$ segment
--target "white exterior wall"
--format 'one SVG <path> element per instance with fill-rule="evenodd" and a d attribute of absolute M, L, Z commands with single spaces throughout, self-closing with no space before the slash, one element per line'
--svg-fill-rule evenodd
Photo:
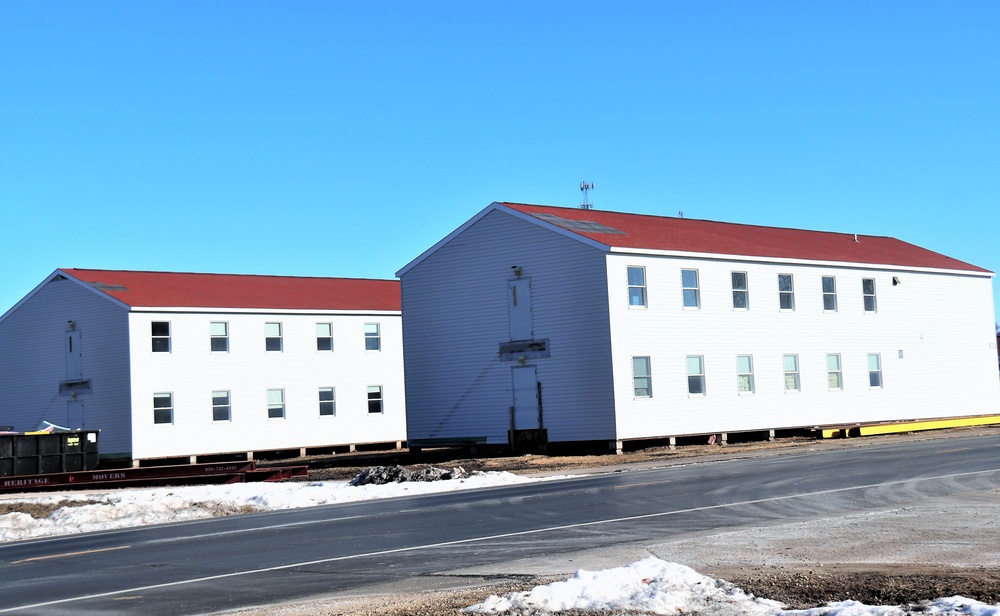
<path fill-rule="evenodd" d="M 527 366 L 535 366 L 542 389 L 543 421 L 550 442 L 614 438 L 614 429 L 606 275 L 602 251 L 502 212 L 493 211 L 469 226 L 401 275 L 406 366 L 408 439 L 412 441 L 472 437 L 486 438 L 488 443 L 507 443 L 513 392 L 511 369 L 517 361 L 500 361 L 499 344 L 510 341 L 507 283 L 514 278 L 512 266 L 522 267 L 522 280 L 531 279 L 533 339 L 549 339 L 550 357 L 527 360 Z"/>
<path fill-rule="evenodd" d="M 32 431 L 44 420 L 61 426 L 100 430 L 99 447 L 101 455 L 126 454 L 130 448 L 128 347 L 126 309 L 71 280 L 57 279 L 39 286 L 36 291 L 8 313 L 0 324 L 0 424 L 13 426 L 16 431 Z M 60 393 L 60 383 L 67 380 L 66 339 L 69 321 L 73 321 L 80 336 L 82 378 L 92 380 L 90 393 L 79 393 L 77 400 L 83 404 L 83 425 L 70 425 L 66 404 L 72 399 L 69 393 Z"/>
<path fill-rule="evenodd" d="M 607 257 L 619 439 L 872 421 L 1000 413 L 1000 380 L 994 366 L 992 291 L 989 277 L 836 267 L 614 254 Z M 626 266 L 645 266 L 649 308 L 629 308 L 627 297 Z M 634 399 L 632 385 L 632 356 L 650 356 L 653 397 Z M 685 362 L 687 355 L 703 355 L 706 374 L 706 396 L 688 395 Z M 701 309 L 682 307 L 681 268 L 699 271 Z M 730 275 L 734 271 L 748 272 L 750 310 L 733 309 Z M 753 355 L 755 394 L 738 393 L 736 355 Z M 785 392 L 782 354 L 799 355 L 801 392 Z M 795 310 L 779 311 L 777 274 L 789 273 L 794 275 Z M 841 354 L 844 390 L 830 392 L 827 383 L 826 354 Z M 821 276 L 836 277 L 839 310 L 830 313 L 823 310 Z M 866 359 L 869 352 L 881 355 L 883 388 L 870 388 Z M 864 312 L 861 278 L 876 279 L 877 313 Z M 901 284 L 892 286 L 894 275 Z"/>
<path fill-rule="evenodd" d="M 405 441 L 405 400 L 403 377 L 401 320 L 398 313 L 358 314 L 288 313 L 277 314 L 249 313 L 133 312 L 128 316 L 131 335 L 132 415 L 134 430 L 134 459 L 395 441 Z M 174 415 L 172 424 L 153 424 L 153 393 L 173 393 Z M 170 321 L 171 352 L 154 354 L 151 349 L 151 325 L 153 321 Z M 227 321 L 229 328 L 229 352 L 211 352 L 209 327 L 212 321 Z M 231 421 L 213 421 L 212 391 L 230 390 Z M 283 352 L 265 352 L 265 321 L 282 323 Z M 268 419 L 266 390 L 284 388 L 285 418 Z M 315 323 L 333 324 L 334 351 L 316 351 Z M 336 415 L 319 416 L 318 388 L 336 387 Z M 381 351 L 365 351 L 364 323 L 380 323 Z M 367 388 L 370 384 L 383 386 L 383 413 L 368 412 Z"/>

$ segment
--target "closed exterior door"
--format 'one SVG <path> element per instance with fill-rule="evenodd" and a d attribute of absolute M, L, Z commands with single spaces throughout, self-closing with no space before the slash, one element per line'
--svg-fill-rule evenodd
<path fill-rule="evenodd" d="M 537 374 L 534 366 L 521 367 L 512 367 L 513 390 L 514 396 L 514 430 L 540 429 L 540 424 Z"/>
<path fill-rule="evenodd" d="M 84 400 L 69 400 L 67 403 L 67 427 L 73 429 L 79 429 L 84 428 L 85 419 L 84 414 Z"/>
<path fill-rule="evenodd" d="M 508 281 L 508 293 L 510 340 L 532 340 L 532 334 L 531 295 L 530 280 L 529 278 Z"/>
<path fill-rule="evenodd" d="M 82 379 L 82 364 L 81 341 L 80 331 L 76 330 L 66 331 L 66 380 L 70 381 Z"/>

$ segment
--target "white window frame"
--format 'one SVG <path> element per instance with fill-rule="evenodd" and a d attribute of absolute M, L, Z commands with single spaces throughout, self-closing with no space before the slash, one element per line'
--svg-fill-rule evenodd
<path fill-rule="evenodd" d="M 862 290 L 864 313 L 877 313 L 877 307 L 876 282 L 874 278 L 862 278 Z M 870 293 L 867 287 L 867 283 L 870 283 Z"/>
<path fill-rule="evenodd" d="M 823 300 L 823 306 L 824 312 L 837 312 L 838 308 L 838 301 L 836 287 L 836 278 L 833 276 L 821 276 L 821 288 Z M 826 282 L 829 281 L 832 285 L 832 291 L 828 291 L 826 287 Z M 830 299 L 832 303 L 832 308 L 827 306 L 827 300 Z"/>
<path fill-rule="evenodd" d="M 733 310 L 749 310 L 749 290 L 748 273 L 744 271 L 733 271 L 731 274 L 731 281 L 733 301 Z M 742 288 L 737 287 L 737 276 L 742 276 Z M 742 306 L 737 305 L 737 297 L 742 296 Z"/>
<path fill-rule="evenodd" d="M 867 355 L 868 370 L 869 374 L 869 385 L 871 389 L 882 389 L 884 386 L 880 353 L 871 353 Z"/>
<path fill-rule="evenodd" d="M 777 275 L 779 298 L 779 310 L 784 311 L 795 311 L 794 277 L 793 274 L 787 273 L 780 273 Z M 788 289 L 782 289 L 782 279 L 787 277 L 788 281 Z M 783 300 L 787 296 L 789 306 L 783 306 Z"/>
<path fill-rule="evenodd" d="M 376 322 L 364 323 L 365 343 L 365 350 L 373 352 L 381 351 L 381 344 L 380 323 Z"/>
<path fill-rule="evenodd" d="M 705 396 L 707 392 L 707 387 L 705 375 L 704 355 L 690 355 L 686 357 L 687 390 L 689 396 Z M 693 391 L 692 384 L 697 384 L 700 391 Z M 692 368 L 692 361 L 698 362 L 696 368 Z"/>
<path fill-rule="evenodd" d="M 384 398 L 383 387 L 380 385 L 368 385 L 367 390 L 368 414 L 384 414 Z"/>
<path fill-rule="evenodd" d="M 334 352 L 334 344 L 332 323 L 328 322 L 315 323 L 316 342 L 317 352 Z M 326 329 L 325 333 L 320 329 L 325 327 Z M 325 346 L 329 348 L 321 348 Z"/>
<path fill-rule="evenodd" d="M 651 362 L 649 356 L 632 356 L 633 383 L 633 398 L 652 398 L 651 377 Z"/>
<path fill-rule="evenodd" d="M 827 383 L 829 391 L 843 391 L 843 374 L 841 354 L 827 354 L 826 358 L 827 372 Z M 831 365 L 831 360 L 835 360 L 836 366 Z"/>
<path fill-rule="evenodd" d="M 285 419 L 286 415 L 286 407 L 284 389 L 282 388 L 267 389 L 266 397 L 267 409 L 267 418 L 270 420 Z"/>
<path fill-rule="evenodd" d="M 737 371 L 737 390 L 740 395 L 749 395 L 755 393 L 755 382 L 752 355 L 736 355 Z"/>
<path fill-rule="evenodd" d="M 212 390 L 212 422 L 232 422 L 232 417 L 231 390 Z M 224 409 L 225 413 L 225 418 L 219 418 L 219 411 Z M 220 404 L 219 399 L 223 397 L 218 394 L 224 394 L 225 402 Z"/>
<path fill-rule="evenodd" d="M 214 321 L 210 323 L 210 344 L 211 352 L 216 353 L 225 353 L 229 352 L 229 333 L 228 322 L 222 321 Z"/>
<path fill-rule="evenodd" d="M 686 268 L 681 270 L 682 304 L 685 309 L 700 309 L 700 293 L 699 270 Z M 689 276 L 693 276 L 693 285 L 690 280 L 686 280 Z"/>
<path fill-rule="evenodd" d="M 641 266 L 627 266 L 627 271 L 628 299 L 630 308 L 644 308 L 648 306 L 648 301 L 645 271 L 645 267 Z M 641 281 L 633 281 L 633 271 L 638 273 L 641 277 Z M 635 300 L 641 300 L 641 303 L 635 303 Z"/>
<path fill-rule="evenodd" d="M 172 392 L 155 392 L 153 395 L 153 421 L 154 425 L 172 425 L 174 422 L 174 409 L 173 396 Z M 160 419 L 165 409 L 169 420 L 164 421 Z M 166 400 L 165 406 L 161 401 L 158 405 L 158 400 Z"/>
<path fill-rule="evenodd" d="M 786 392 L 796 392 L 801 391 L 801 381 L 799 363 L 799 359 L 797 354 L 783 354 L 782 358 L 782 362 L 784 377 L 784 388 Z M 788 362 L 789 358 L 793 364 L 790 370 Z M 792 387 L 789 386 L 789 379 L 791 378 Z"/>
<path fill-rule="evenodd" d="M 151 321 L 151 326 L 150 330 L 151 336 L 151 351 L 154 353 L 171 353 L 172 349 L 172 325 L 170 321 Z M 157 333 L 157 325 L 166 325 L 166 334 L 161 333 Z"/>
<path fill-rule="evenodd" d="M 283 327 L 281 322 L 265 322 L 265 351 L 271 353 L 279 353 L 283 352 Z"/>
<path fill-rule="evenodd" d="M 322 417 L 329 417 L 336 416 L 336 388 L 331 386 L 329 387 L 320 387 L 318 390 L 319 416 Z M 329 394 L 329 398 L 324 398 L 324 394 Z M 328 412 L 324 411 L 329 408 Z"/>

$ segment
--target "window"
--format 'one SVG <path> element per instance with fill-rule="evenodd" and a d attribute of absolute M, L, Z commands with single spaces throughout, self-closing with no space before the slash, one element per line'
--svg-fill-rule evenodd
<path fill-rule="evenodd" d="M 171 349 L 170 338 L 170 322 L 151 322 L 152 346 L 152 351 L 169 353 Z"/>
<path fill-rule="evenodd" d="M 316 337 L 317 351 L 333 351 L 332 323 L 318 323 L 315 325 Z"/>
<path fill-rule="evenodd" d="M 231 421 L 231 414 L 230 391 L 226 390 L 212 391 L 212 401 L 213 421 Z"/>
<path fill-rule="evenodd" d="M 828 386 L 830 390 L 838 390 L 842 389 L 842 380 L 841 359 L 839 354 L 827 354 Z"/>
<path fill-rule="evenodd" d="M 698 270 L 693 270 L 683 269 L 681 272 L 682 277 L 683 303 L 684 307 L 689 307 L 696 308 L 700 307 L 700 297 L 698 279 Z"/>
<path fill-rule="evenodd" d="M 651 385 L 650 358 L 647 356 L 632 357 L 633 369 L 633 377 L 634 397 L 642 397 L 647 398 L 651 397 Z"/>
<path fill-rule="evenodd" d="M 378 323 L 365 323 L 365 349 L 369 351 L 380 351 L 380 327 Z"/>
<path fill-rule="evenodd" d="M 211 351 L 216 352 L 229 352 L 228 324 L 226 322 L 210 322 Z"/>
<path fill-rule="evenodd" d="M 319 390 L 319 416 L 334 416 L 336 412 L 335 388 L 331 387 L 321 387 Z"/>
<path fill-rule="evenodd" d="M 285 417 L 285 412 L 284 389 L 267 389 L 267 403 L 268 419 L 276 419 Z"/>
<path fill-rule="evenodd" d="M 880 354 L 868 354 L 867 358 L 868 362 L 869 379 L 871 388 L 882 388 L 882 375 L 880 358 Z"/>
<path fill-rule="evenodd" d="M 688 387 L 689 394 L 696 395 L 705 395 L 705 381 L 703 356 L 688 356 L 686 359 Z"/>
<path fill-rule="evenodd" d="M 877 305 L 876 300 L 875 280 L 872 278 L 866 278 L 862 279 L 864 310 L 866 312 L 876 312 Z"/>
<path fill-rule="evenodd" d="M 755 389 L 752 355 L 737 355 L 737 377 L 738 391 L 741 393 L 754 393 Z"/>
<path fill-rule="evenodd" d="M 173 412 L 172 393 L 153 393 L 153 418 L 154 424 L 173 424 Z"/>
<path fill-rule="evenodd" d="M 629 306 L 645 307 L 647 303 L 644 267 L 627 267 L 629 302 Z"/>
<path fill-rule="evenodd" d="M 383 405 L 382 386 L 367 386 L 368 404 L 368 413 L 383 413 Z"/>
<path fill-rule="evenodd" d="M 271 352 L 282 352 L 282 324 L 278 322 L 269 322 L 265 324 L 265 350 Z"/>
<path fill-rule="evenodd" d="M 794 300 L 793 277 L 791 274 L 778 274 L 779 302 L 779 308 L 782 310 L 794 310 Z"/>
<path fill-rule="evenodd" d="M 823 307 L 824 311 L 832 312 L 837 310 L 836 282 L 834 277 L 824 276 L 822 280 Z"/>
<path fill-rule="evenodd" d="M 748 280 L 746 272 L 731 272 L 732 283 L 733 305 L 733 309 L 749 309 L 748 292 Z"/>
<path fill-rule="evenodd" d="M 794 354 L 787 354 L 783 356 L 783 365 L 785 385 L 785 391 L 800 391 L 800 377 L 798 361 L 798 356 Z"/>

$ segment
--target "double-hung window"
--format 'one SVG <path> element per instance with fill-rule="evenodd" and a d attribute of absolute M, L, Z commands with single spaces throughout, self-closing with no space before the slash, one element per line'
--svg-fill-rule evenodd
<path fill-rule="evenodd" d="M 212 352 L 229 352 L 228 322 L 210 322 L 210 347 Z"/>
<path fill-rule="evenodd" d="M 152 352 L 160 352 L 169 353 L 171 349 L 170 322 L 153 321 L 151 324 L 151 336 Z"/>
<path fill-rule="evenodd" d="M 683 300 L 683 306 L 686 308 L 700 308 L 700 293 L 698 275 L 698 271 L 691 269 L 681 269 Z"/>
<path fill-rule="evenodd" d="M 639 398 L 648 398 L 652 397 L 651 384 L 650 357 L 646 356 L 637 356 L 632 358 L 633 368 L 633 381 L 634 397 Z"/>
<path fill-rule="evenodd" d="M 283 389 L 268 389 L 266 395 L 268 419 L 280 419 L 285 417 L 285 398 Z"/>
<path fill-rule="evenodd" d="M 368 407 L 368 411 L 370 414 L 383 413 L 383 398 L 382 385 L 367 386 Z"/>
<path fill-rule="evenodd" d="M 265 349 L 269 352 L 281 352 L 283 347 L 282 340 L 282 324 L 279 322 L 269 322 L 265 324 Z"/>
<path fill-rule="evenodd" d="M 226 390 L 212 391 L 212 399 L 213 421 L 231 421 L 231 404 L 230 391 Z"/>
<path fill-rule="evenodd" d="M 316 341 L 316 346 L 318 351 L 333 351 L 332 323 L 315 323 Z"/>
<path fill-rule="evenodd" d="M 755 393 L 755 387 L 752 355 L 737 355 L 737 382 L 739 394 Z"/>
<path fill-rule="evenodd" d="M 647 303 L 645 272 L 644 267 L 638 266 L 631 266 L 627 268 L 628 288 L 629 305 L 637 307 L 645 307 Z"/>
<path fill-rule="evenodd" d="M 153 420 L 154 424 L 173 424 L 173 404 L 172 393 L 153 393 Z"/>
<path fill-rule="evenodd" d="M 748 290 L 748 278 L 746 272 L 731 272 L 733 308 L 745 310 L 749 309 Z"/>
<path fill-rule="evenodd" d="M 837 310 L 837 303 L 836 282 L 835 277 L 829 276 L 822 276 L 823 310 L 829 312 L 833 312 Z"/>
<path fill-rule="evenodd" d="M 380 351 L 380 328 L 379 323 L 366 323 L 364 327 L 365 329 L 365 349 L 368 351 Z"/>
<path fill-rule="evenodd" d="M 783 364 L 785 387 L 785 391 L 800 391 L 801 387 L 800 380 L 800 373 L 799 369 L 798 356 L 794 354 L 787 354 L 783 356 Z"/>
<path fill-rule="evenodd" d="M 319 387 L 319 416 L 334 416 L 336 413 L 336 396 L 334 387 Z"/>
<path fill-rule="evenodd" d="M 877 307 L 876 296 L 875 279 L 871 278 L 864 278 L 862 281 L 862 285 L 864 308 L 864 312 L 877 312 Z"/>
<path fill-rule="evenodd" d="M 868 354 L 867 359 L 868 365 L 870 388 L 880 388 L 883 386 L 882 379 L 882 372 L 880 358 L 880 354 Z"/>
<path fill-rule="evenodd" d="M 794 299 L 793 274 L 778 274 L 779 306 L 780 310 L 794 310 L 795 306 Z"/>
<path fill-rule="evenodd" d="M 687 356 L 686 361 L 686 366 L 688 386 L 688 391 L 690 395 L 704 395 L 706 392 L 706 388 L 703 356 Z"/>
<path fill-rule="evenodd" d="M 827 354 L 828 389 L 833 390 L 841 390 L 843 387 L 841 361 L 841 356 L 838 354 Z"/>

